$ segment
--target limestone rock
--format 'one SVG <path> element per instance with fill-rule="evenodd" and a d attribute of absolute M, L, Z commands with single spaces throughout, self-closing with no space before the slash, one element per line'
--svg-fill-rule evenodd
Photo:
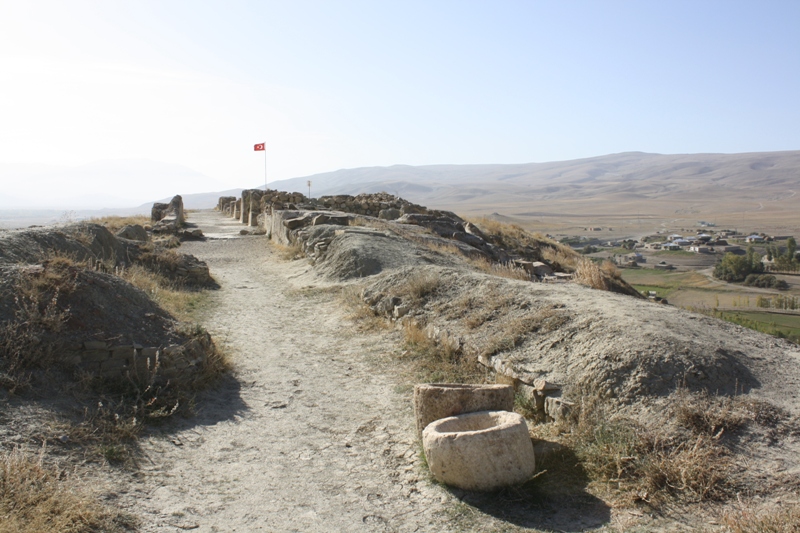
<path fill-rule="evenodd" d="M 428 425 L 423 432 L 423 446 L 430 471 L 437 480 L 448 485 L 466 490 L 488 491 L 525 482 L 532 476 L 535 470 L 535 455 L 528 428 L 523 417 L 516 413 L 504 411 L 481 411 L 437 420 Z"/>
<path fill-rule="evenodd" d="M 147 232 L 141 225 L 136 224 L 134 225 L 127 225 L 120 229 L 115 235 L 119 237 L 131 240 L 145 242 L 149 239 Z"/>
<path fill-rule="evenodd" d="M 514 403 L 514 390 L 512 385 L 441 384 L 421 384 L 415 386 L 414 395 L 414 403 L 417 428 L 417 432 L 421 435 L 426 426 L 436 420 L 461 414 L 482 411 L 512 411 Z"/>

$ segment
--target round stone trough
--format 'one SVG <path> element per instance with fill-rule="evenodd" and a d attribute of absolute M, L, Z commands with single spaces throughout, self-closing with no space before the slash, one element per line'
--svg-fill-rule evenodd
<path fill-rule="evenodd" d="M 418 436 L 420 436 L 427 425 L 436 420 L 467 413 L 482 411 L 512 411 L 514 404 L 514 391 L 512 386 L 499 384 L 450 384 L 435 383 L 416 385 L 414 391 L 414 404 Z"/>
<path fill-rule="evenodd" d="M 516 413 L 504 411 L 482 411 L 440 419 L 429 424 L 423 432 L 423 446 L 429 468 L 436 480 L 451 486 L 467 490 L 487 491 L 526 482 L 535 472 L 535 459 L 533 445 L 524 418 Z"/>

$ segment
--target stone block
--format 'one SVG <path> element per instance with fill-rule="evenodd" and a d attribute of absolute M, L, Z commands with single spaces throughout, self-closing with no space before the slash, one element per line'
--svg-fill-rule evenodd
<path fill-rule="evenodd" d="M 133 345 L 123 345 L 119 346 L 111 347 L 111 357 L 114 359 L 130 360 L 134 357 L 135 353 L 135 349 Z"/>
<path fill-rule="evenodd" d="M 575 404 L 557 397 L 549 396 L 545 398 L 544 405 L 544 410 L 547 416 L 556 421 L 566 420 L 569 416 L 574 405 Z"/>
<path fill-rule="evenodd" d="M 81 353 L 82 362 L 86 363 L 99 362 L 107 360 L 111 357 L 111 352 L 108 350 L 86 350 Z"/>
<path fill-rule="evenodd" d="M 514 388 L 509 385 L 444 384 L 421 384 L 414 387 L 414 404 L 418 436 L 421 435 L 426 426 L 432 422 L 439 419 L 462 414 L 480 411 L 513 411 L 514 401 Z"/>
<path fill-rule="evenodd" d="M 158 348 L 142 348 L 141 352 L 142 356 L 143 357 L 147 357 L 154 358 L 158 352 Z"/>
<path fill-rule="evenodd" d="M 103 341 L 86 341 L 82 344 L 86 350 L 106 350 L 108 347 L 107 343 Z"/>

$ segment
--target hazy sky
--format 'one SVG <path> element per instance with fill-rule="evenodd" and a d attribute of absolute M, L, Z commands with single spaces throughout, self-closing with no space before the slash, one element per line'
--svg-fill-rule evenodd
<path fill-rule="evenodd" d="M 0 164 L 33 163 L 76 166 L 109 159 L 142 159 L 184 165 L 214 179 L 221 187 L 254 186 L 263 180 L 263 154 L 253 152 L 253 143 L 266 142 L 270 181 L 349 167 L 398 164 L 546 162 L 634 150 L 664 153 L 768 151 L 800 149 L 800 3 L 796 1 L 503 1 L 219 1 L 71 1 L 0 0 Z M 10 187 L 11 173 L 0 175 Z"/>

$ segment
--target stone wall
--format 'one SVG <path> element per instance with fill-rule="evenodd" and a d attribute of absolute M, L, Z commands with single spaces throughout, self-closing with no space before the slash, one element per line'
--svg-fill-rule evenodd
<path fill-rule="evenodd" d="M 348 195 L 324 196 L 317 199 L 308 198 L 301 193 L 272 190 L 247 189 L 242 191 L 242 196 L 238 199 L 229 196 L 219 198 L 217 208 L 226 215 L 236 219 L 247 226 L 262 226 L 269 232 L 264 215 L 270 216 L 277 211 L 294 211 L 298 210 L 313 211 L 331 210 L 392 220 L 398 219 L 403 215 L 429 213 L 428 209 L 424 207 L 387 193 L 361 194 L 356 196 Z"/>
<path fill-rule="evenodd" d="M 81 349 L 71 354 L 68 361 L 91 375 L 109 378 L 131 376 L 147 377 L 155 375 L 158 379 L 169 380 L 186 377 L 200 370 L 212 348 L 210 335 L 206 334 L 190 340 L 184 344 L 177 344 L 161 347 L 147 347 L 136 344 L 112 344 L 102 341 L 93 340 L 84 342 Z"/>
<path fill-rule="evenodd" d="M 176 233 L 185 223 L 185 218 L 183 202 L 181 195 L 177 195 L 172 198 L 169 204 L 155 203 L 151 210 L 151 220 L 154 224 L 152 232 L 156 233 Z"/>
<path fill-rule="evenodd" d="M 216 209 L 221 212 L 224 212 L 226 207 L 232 202 L 236 201 L 236 196 L 224 196 L 219 198 L 218 203 Z"/>

